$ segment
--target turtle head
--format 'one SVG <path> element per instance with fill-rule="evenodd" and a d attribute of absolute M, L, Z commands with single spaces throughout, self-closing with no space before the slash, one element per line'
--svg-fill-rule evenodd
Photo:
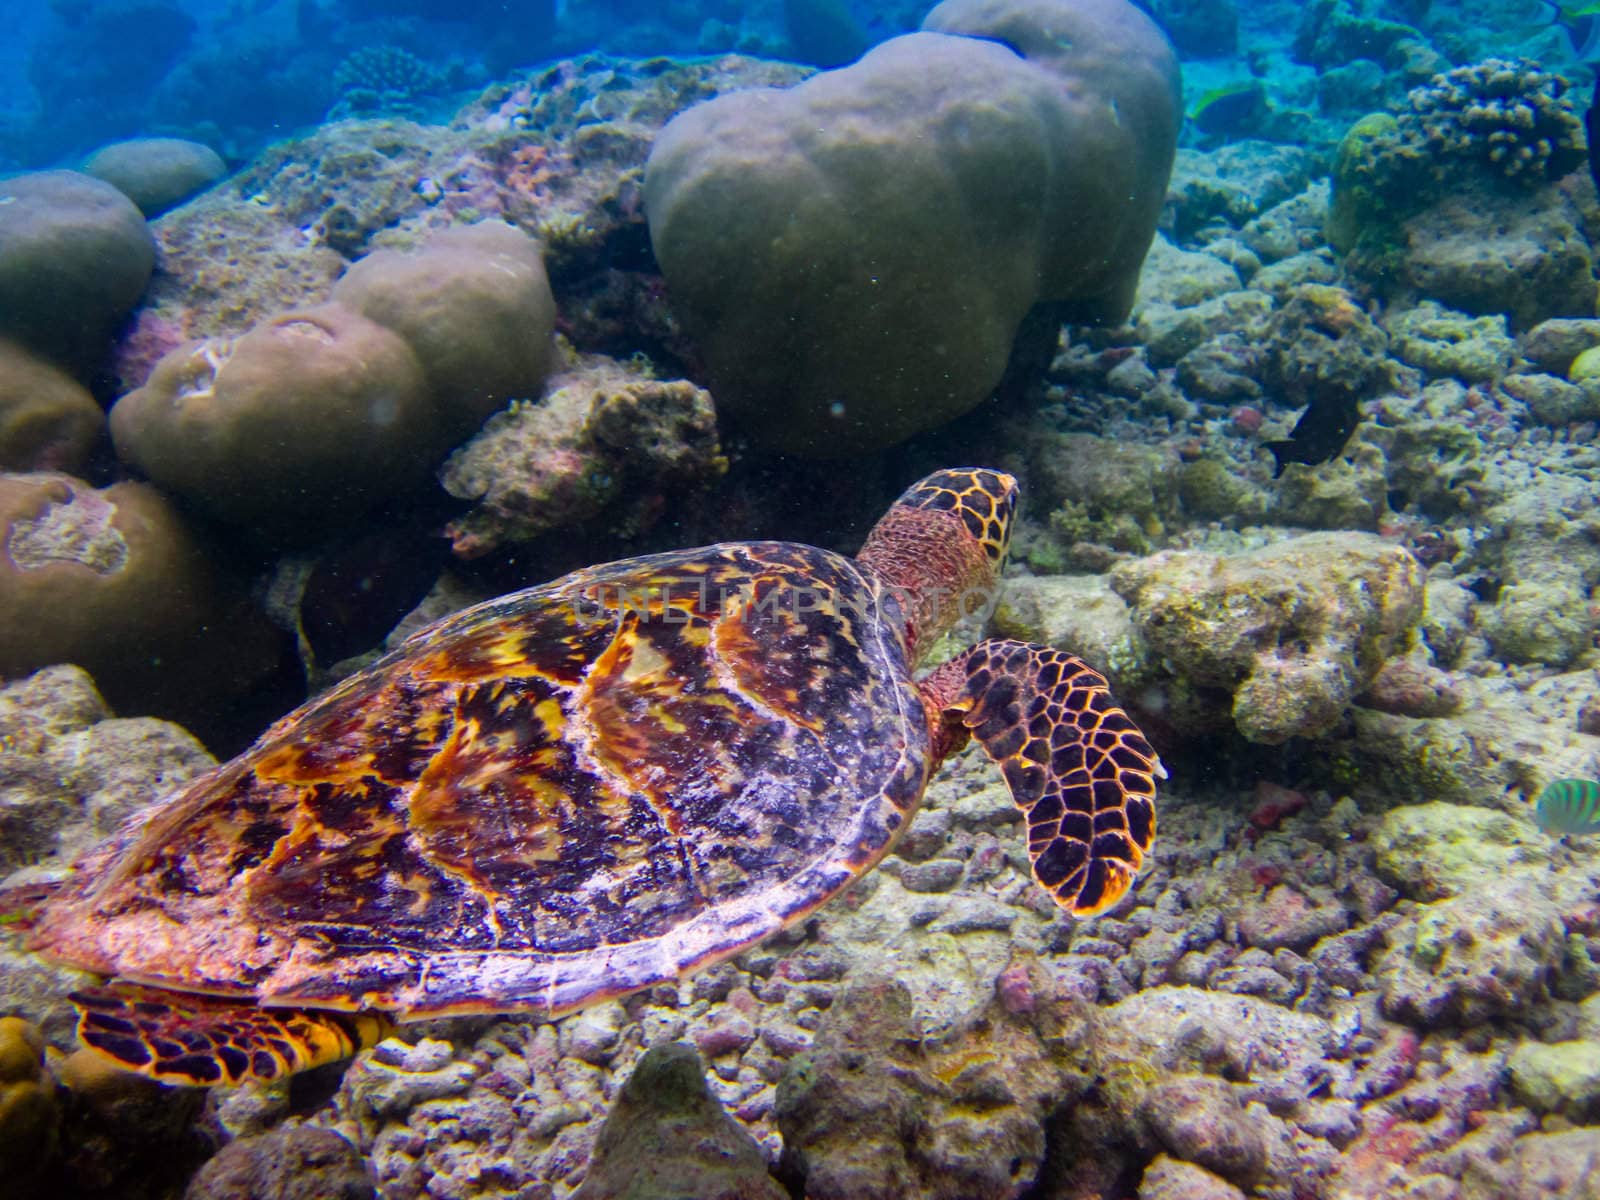
<path fill-rule="evenodd" d="M 939 470 L 908 488 L 870 532 L 858 559 L 885 583 L 904 594 L 907 609 L 908 641 L 914 660 L 964 615 L 983 610 L 993 595 L 1008 548 L 1018 492 L 1017 480 L 1007 473 L 981 468 Z"/>

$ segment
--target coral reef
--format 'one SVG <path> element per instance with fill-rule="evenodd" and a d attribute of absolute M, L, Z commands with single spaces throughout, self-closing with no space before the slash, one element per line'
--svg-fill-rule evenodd
<path fill-rule="evenodd" d="M 1491 59 L 1437 75 L 1428 85 L 1410 92 L 1408 113 L 1398 122 L 1399 155 L 1425 160 L 1437 179 L 1447 177 L 1455 160 L 1472 160 L 1491 173 L 1509 180 L 1551 181 L 1569 172 L 1585 161 L 1581 123 L 1562 99 L 1568 84 L 1530 61 Z"/>
<path fill-rule="evenodd" d="M 1492 59 L 1444 73 L 1410 94 L 1407 112 L 1367 116 L 1350 128 L 1340 146 L 1334 172 L 1327 238 L 1346 258 L 1346 267 L 1381 293 L 1406 288 L 1472 314 L 1505 313 L 1523 328 L 1550 316 L 1578 316 L 1592 313 L 1591 254 L 1581 232 L 1581 218 L 1555 184 L 1585 160 L 1580 124 L 1563 99 L 1566 82 L 1529 62 Z"/>
<path fill-rule="evenodd" d="M 642 179 L 651 142 L 672 116 L 719 95 L 794 87 L 810 70 L 741 56 L 627 61 L 589 54 L 493 82 L 447 125 L 351 119 L 278 142 L 267 121 L 312 122 L 333 102 L 337 64 L 360 47 L 395 46 L 452 87 L 481 77 L 431 44 L 433 0 L 381 22 L 362 0 L 361 26 L 330 35 L 331 9 L 304 47 L 212 36 L 159 82 L 135 62 L 121 107 L 97 120 L 55 80 L 63 156 L 122 133 L 138 111 L 245 160 L 251 137 L 276 140 L 236 176 L 145 226 L 118 197 L 70 172 L 0 207 L 0 467 L 111 474 L 88 385 L 149 272 L 124 270 L 153 233 L 162 260 L 111 364 L 130 392 L 168 351 L 225 347 L 335 300 L 350 334 L 404 349 L 402 397 L 450 398 L 432 459 L 370 483 L 428 511 L 345 528 L 364 497 L 307 499 L 284 538 L 320 544 L 250 563 L 306 647 L 319 687 L 452 567 L 391 636 L 560 565 L 757 531 L 849 549 L 859 517 L 916 465 L 987 459 L 1028 477 L 1028 500 L 991 631 L 1061 645 L 1103 669 L 1164 753 L 1159 835 L 1136 888 L 1109 914 L 1075 923 L 1036 897 L 1016 808 L 975 754 L 950 761 L 883 867 L 802 926 L 702 974 L 548 1024 L 482 1016 L 409 1027 L 336 1074 L 213 1099 L 145 1090 L 75 1054 L 69 993 L 90 981 L 24 950 L 17 922 L 0 919 L 0 1013 L 23 1013 L 48 1041 L 0 1020 L 0 1158 L 22 1147 L 6 1183 L 44 1195 L 171 1200 L 220 1135 L 233 1138 L 189 1194 L 511 1198 L 623 1194 L 633 1169 L 739 1170 L 736 1195 L 776 1186 L 814 1196 L 1141 1196 L 1212 1200 L 1564 1200 L 1594 1192 L 1599 1145 L 1600 927 L 1592 840 L 1541 830 L 1531 801 L 1552 778 L 1600 778 L 1600 703 L 1595 699 L 1600 321 L 1593 320 L 1595 207 L 1558 35 L 1516 46 L 1480 2 L 1315 0 L 1287 46 L 1282 10 L 1199 0 L 1149 0 L 1185 45 L 1236 38 L 1239 60 L 1193 67 L 1197 93 L 1249 70 L 1263 93 L 1248 141 L 1185 134 L 1127 325 L 1058 325 L 1092 313 L 1038 308 L 1024 319 L 1058 347 L 1037 385 L 886 454 L 809 467 L 760 455 L 744 436 L 793 417 L 774 387 L 718 434 L 726 389 L 648 243 Z M 82 847 L 210 762 L 195 739 L 158 720 L 113 718 L 78 659 L 122 712 L 180 699 L 216 714 L 284 643 L 235 597 L 227 553 L 185 531 L 148 488 L 10 475 L 0 600 L 17 652 L 0 695 L 0 873 L 25 886 L 59 878 Z M 972 311 L 1012 268 L 995 247 L 898 217 L 901 186 L 920 220 L 951 206 L 953 171 L 900 172 L 901 145 L 837 221 L 841 280 L 870 263 L 880 222 L 940 272 L 919 295 L 945 324 L 924 335 L 871 295 L 838 311 L 849 332 L 888 331 L 863 354 L 943 370 L 985 336 L 994 362 L 1018 344 Z M 782 52 L 780 4 L 718 10 L 570 0 L 559 36 L 668 37 L 712 51 Z M 1059 48 L 1037 39 L 1041 3 L 946 8 L 990 39 L 976 54 L 1030 75 L 1040 127 L 1061 123 Z M 1338 458 L 1273 474 L 1264 446 L 1330 393 L 1357 405 L 1361 421 Z M 972 149 L 977 215 L 1017 235 L 1003 184 L 1055 187 L 1058 165 Z M 177 11 L 147 0 L 82 15 L 81 48 L 143 11 L 155 62 L 189 36 Z M 311 461 L 332 440 L 381 460 L 370 424 L 330 433 L 320 414 L 246 441 Z M 746 298 L 722 280 L 715 298 L 755 322 L 805 308 L 793 285 Z M 20 165 L 47 141 L 0 115 L 0 152 Z M 758 209 L 734 195 L 705 228 L 732 243 Z M 1074 215 L 1099 192 L 1064 186 L 1036 203 Z M 727 277 L 763 283 L 761 259 L 742 252 Z M 705 1129 L 733 1160 L 681 1151 Z M 526 252 L 537 234 L 560 314 Z M 294 380 L 323 350 L 273 360 Z M 462 507 L 427 502 L 431 468 Z M 1481 59 L 1541 46 L 1540 65 Z M 1016 311 L 1044 295 L 1036 279 L 1014 287 Z M 229 541 L 272 519 L 243 508 Z M 134 590 L 99 599 L 122 562 Z M 902 5 L 871 36 L 916 22 Z"/>
<path fill-rule="evenodd" d="M 421 116 L 420 104 L 444 90 L 444 75 L 416 56 L 398 45 L 361 46 L 345 57 L 334 70 L 333 85 L 340 98 L 330 115 L 336 118 L 360 114 L 385 113 L 414 117 Z"/>
<path fill-rule="evenodd" d="M 12 678 L 52 664 L 75 663 L 89 671 L 115 707 L 191 715 L 215 699 L 252 686 L 277 660 L 276 639 L 260 620 L 240 611 L 240 599 L 163 495 L 144 484 L 124 481 L 100 490 L 62 473 L 0 475 L 0 676 Z"/>
<path fill-rule="evenodd" d="M 507 224 L 490 222 L 438 234 L 413 256 L 385 250 L 361 261 L 336 285 L 330 303 L 268 319 L 238 338 L 214 338 L 180 347 L 159 360 L 145 385 L 120 399 L 111 412 L 111 432 L 120 456 L 161 486 L 258 538 L 304 545 L 380 504 L 418 489 L 444 454 L 514 396 L 535 397 L 543 385 L 555 312 L 536 243 Z"/>
<path fill-rule="evenodd" d="M 392 330 L 408 343 L 423 369 L 441 427 L 440 436 L 450 444 L 477 431 L 485 419 L 514 399 L 536 399 L 549 369 L 556 312 L 538 243 L 504 222 L 488 221 L 435 233 L 414 254 L 381 249 L 357 261 L 334 286 L 329 299 Z"/>
<path fill-rule="evenodd" d="M 568 350 L 543 399 L 516 405 L 490 419 L 480 434 L 452 455 L 439 474 L 449 494 L 478 504 L 473 511 L 452 521 L 448 532 L 458 556 L 474 558 L 508 542 L 525 541 L 555 529 L 604 519 L 635 534 L 665 515 L 668 495 L 709 484 L 726 471 L 710 394 L 686 382 L 657 380 L 640 367 L 592 356 L 575 356 Z"/>
<path fill-rule="evenodd" d="M 219 519 L 273 538 L 320 536 L 319 524 L 331 524 L 426 481 L 431 455 L 443 452 L 438 419 L 416 357 L 401 336 L 337 304 L 275 316 L 238 338 L 211 339 L 179 348 L 159 360 L 145 386 L 121 398 L 111 411 L 111 432 L 120 457 L 156 483 Z"/>

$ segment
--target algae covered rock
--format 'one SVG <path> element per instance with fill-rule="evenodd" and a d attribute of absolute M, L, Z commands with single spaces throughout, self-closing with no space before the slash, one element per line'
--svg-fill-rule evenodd
<path fill-rule="evenodd" d="M 1189 688 L 1207 689 L 1230 699 L 1234 723 L 1245 738 L 1270 744 L 1331 730 L 1351 700 L 1373 680 L 1387 658 L 1403 649 L 1422 613 L 1422 572 L 1409 552 L 1376 536 L 1357 533 L 1312 534 L 1229 556 L 1197 552 L 1166 552 L 1116 565 L 1111 574 L 1112 586 L 1132 608 L 1134 626 L 1177 681 Z"/>
<path fill-rule="evenodd" d="M 80 172 L 55 170 L 0 178 L 0 337 L 10 338 L 63 365 L 83 370 L 106 356 L 115 327 L 137 303 L 150 278 L 155 262 L 155 244 L 142 214 L 117 188 Z"/>
<path fill-rule="evenodd" d="M 1132 622 L 1127 604 L 1115 593 L 1104 576 L 1069 576 L 1019 577 L 1007 580 L 991 619 L 995 630 L 1003 636 L 1051 645 L 1079 656 L 1107 675 L 1120 695 L 1145 683 L 1158 669 Z"/>
<path fill-rule="evenodd" d="M 776 1117 L 784 1136 L 785 1168 L 804 1180 L 806 1195 L 820 1197 L 872 1196 L 890 1200 L 995 1200 L 1020 1194 L 1036 1177 L 1045 1152 L 1044 1118 L 1049 1111 L 1082 1095 L 1091 1083 L 1089 1010 L 1054 998 L 1042 976 L 1027 991 L 1040 998 L 1036 1004 L 1009 1006 L 1003 995 L 937 1039 L 924 1039 L 907 990 L 900 982 L 881 980 L 849 983 L 834 1000 L 809 1051 L 793 1059 L 777 1090 Z"/>
<path fill-rule="evenodd" d="M 1030 447 L 1030 477 L 1038 487 L 1034 503 L 1051 511 L 1049 523 L 1058 539 L 1069 543 L 1085 541 L 1137 552 L 1148 552 L 1152 538 L 1159 537 L 1176 516 L 1178 504 L 1177 457 L 1167 451 L 1093 435 L 1068 433 L 1054 436 L 1035 436 Z"/>
<path fill-rule="evenodd" d="M 1472 317 L 1427 300 L 1418 306 L 1391 315 L 1386 322 L 1394 352 L 1399 359 L 1426 372 L 1431 377 L 1449 377 L 1472 383 L 1493 382 L 1508 371 L 1514 346 L 1502 314 Z"/>
<path fill-rule="evenodd" d="M 1540 471 L 1525 486 L 1512 490 L 1484 515 L 1487 536 L 1478 550 L 1481 560 L 1497 569 L 1504 583 L 1489 610 L 1479 612 L 1477 623 L 1499 658 L 1508 662 L 1569 666 L 1591 648 L 1596 620 L 1589 603 L 1589 591 L 1600 579 L 1600 517 L 1592 502 L 1592 483 L 1571 474 Z"/>
<path fill-rule="evenodd" d="M 1578 1040 L 1554 1043 L 1522 1042 L 1510 1054 L 1507 1064 L 1511 1085 L 1518 1098 L 1538 1113 L 1561 1113 L 1574 1122 L 1590 1121 L 1600 1110 L 1600 1041 Z"/>
<path fill-rule="evenodd" d="M 1384 1013 L 1392 1019 L 1423 1027 L 1447 1025 L 1471 1026 L 1518 1012 L 1549 997 L 1551 982 L 1567 948 L 1562 899 L 1544 886 L 1547 875 L 1518 873 L 1506 878 L 1484 878 L 1460 895 L 1423 906 L 1385 935 L 1387 945 L 1374 966 Z"/>
<path fill-rule="evenodd" d="M 1241 1186 L 1251 1186 L 1265 1173 L 1269 1150 L 1260 1128 L 1243 1109 L 1230 1085 L 1223 1080 L 1201 1075 L 1179 1075 L 1156 1084 L 1143 1096 L 1138 1110 L 1140 1122 L 1153 1139 L 1175 1158 L 1196 1164 Z"/>
<path fill-rule="evenodd" d="M 1472 315 L 1504 314 L 1513 328 L 1523 329 L 1553 317 L 1584 318 L 1594 313 L 1593 252 L 1585 236 L 1583 213 L 1568 194 L 1554 185 L 1525 198 L 1484 190 L 1448 197 L 1406 221 L 1401 229 L 1406 251 L 1399 262 L 1363 267 L 1357 257 L 1353 268 L 1363 277 L 1384 280 Z"/>
<path fill-rule="evenodd" d="M 703 1063 L 693 1047 L 680 1043 L 653 1046 L 641 1057 L 619 1094 L 598 1135 L 585 1181 L 573 1194 L 573 1200 L 654 1200 L 658 1197 L 691 1196 L 699 1200 L 783 1200 L 789 1194 L 768 1174 L 764 1155 L 748 1133 L 731 1118 L 707 1089 Z"/>
<path fill-rule="evenodd" d="M 850 67 L 820 74 L 786 92 L 756 90 L 719 97 L 675 117 L 655 142 L 644 183 L 652 241 L 677 308 L 706 355 L 714 392 L 754 436 L 775 447 L 824 457 L 870 450 L 941 424 L 977 405 L 999 381 L 1022 319 L 1036 303 L 1061 304 L 1083 319 L 1125 316 L 1164 195 L 1179 120 L 1177 60 L 1156 25 L 1125 0 L 952 0 L 928 14 L 923 31 L 883 42 Z"/>
<path fill-rule="evenodd" d="M 1267 514 L 1278 523 L 1320 529 L 1375 531 L 1388 506 L 1388 482 L 1384 451 L 1358 431 L 1340 455 L 1331 461 L 1313 466 L 1288 462 L 1275 486 Z"/>
<path fill-rule="evenodd" d="M 1200 1166 L 1163 1154 L 1157 1156 L 1146 1169 L 1140 1180 L 1138 1194 L 1141 1200 L 1246 1200 L 1246 1193 L 1227 1181 Z"/>
<path fill-rule="evenodd" d="M 1551 842 L 1548 836 L 1531 824 L 1494 809 L 1433 801 L 1391 809 L 1382 816 L 1372 834 L 1377 872 L 1388 882 L 1411 897 L 1424 901 L 1440 900 L 1475 888 L 1483 879 L 1499 878 L 1516 869 L 1538 869 L 1548 866 Z"/>
<path fill-rule="evenodd" d="M 152 718 L 114 718 L 86 673 L 76 666 L 53 666 L 0 687 L 0 740 L 8 749 L 0 761 L 0 876 L 19 866 L 49 860 L 58 870 L 112 832 L 132 813 L 214 764 L 214 759 L 180 726 Z"/>
<path fill-rule="evenodd" d="M 510 542 L 530 539 L 558 528 L 609 518 L 613 527 L 640 533 L 663 512 L 665 496 L 692 491 L 720 477 L 727 470 L 710 393 L 684 380 L 658 380 L 635 364 L 565 352 L 545 396 L 537 402 L 516 403 L 490 418 L 478 434 L 452 454 L 438 474 L 445 491 L 476 506 L 450 523 L 447 531 L 457 556 L 471 559 Z"/>
<path fill-rule="evenodd" d="M 207 145 L 185 139 L 164 137 L 145 137 L 112 143 L 96 151 L 85 160 L 82 171 L 115 187 L 130 199 L 148 219 L 153 219 L 215 183 L 226 174 L 226 166 L 220 156 Z"/>
<path fill-rule="evenodd" d="M 1294 406 L 1346 397 L 1358 400 L 1374 395 L 1390 381 L 1392 369 L 1387 357 L 1389 336 L 1365 313 L 1346 289 L 1328 284 L 1306 283 L 1293 287 L 1263 326 L 1261 347 L 1263 382 Z"/>
<path fill-rule="evenodd" d="M 377 1193 L 358 1152 L 347 1140 L 331 1130 L 303 1125 L 291 1125 L 233 1140 L 199 1170 L 183 1194 L 185 1200 L 370 1200 Z"/>
<path fill-rule="evenodd" d="M 1507 1196 L 1548 1198 L 1563 1200 L 1593 1200 L 1600 1195 L 1600 1132 L 1591 1125 L 1577 1128 L 1527 1134 L 1514 1143 L 1515 1154 L 1503 1166 L 1482 1160 L 1470 1164 L 1468 1179 L 1473 1185 L 1485 1176 Z"/>
<path fill-rule="evenodd" d="M 1131 1117 L 1154 1088 L 1176 1076 L 1208 1075 L 1247 1081 L 1236 1096 L 1244 1100 L 1304 1099 L 1308 1081 L 1328 1075 L 1337 1091 L 1353 1074 L 1341 1051 L 1350 1032 L 1337 1029 L 1325 1019 L 1252 996 L 1211 991 L 1192 986 L 1162 985 L 1137 992 L 1103 1010 L 1097 1027 L 1096 1062 L 1108 1102 Z"/>

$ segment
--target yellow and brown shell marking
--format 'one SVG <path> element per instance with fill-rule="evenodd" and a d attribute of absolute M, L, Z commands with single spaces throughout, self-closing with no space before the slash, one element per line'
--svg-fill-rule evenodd
<path fill-rule="evenodd" d="M 113 980 L 78 996 L 82 1040 L 125 1066 L 169 1081 L 197 1084 L 269 1079 L 344 1056 L 384 1035 L 393 1020 L 499 1011 L 548 1017 L 676 978 L 741 951 L 816 909 L 883 857 L 917 805 L 937 761 L 975 736 L 1000 767 L 1026 819 L 1035 878 L 1065 907 L 1082 915 L 1105 909 L 1127 889 L 1153 838 L 1156 755 L 1087 664 L 1049 647 L 985 641 L 916 683 L 911 660 L 997 580 L 1009 539 L 1017 483 L 999 471 L 940 471 L 907 491 L 874 530 L 858 560 L 788 542 L 728 543 L 603 565 L 472 608 L 438 623 L 273 726 L 249 751 L 139 814 L 88 856 L 47 904 L 32 935 L 36 948 Z"/>
<path fill-rule="evenodd" d="M 43 916 L 35 938 L 56 957 L 126 980 L 284 1005 L 382 1010 L 400 1017 L 498 1010 L 550 1015 L 676 977 L 737 952 L 820 905 L 878 860 L 921 796 L 930 767 L 928 731 L 893 620 L 883 619 L 878 588 L 849 558 L 785 543 L 742 543 L 653 556 L 589 570 L 458 613 L 276 725 L 249 751 L 142 816 L 89 858 Z"/>

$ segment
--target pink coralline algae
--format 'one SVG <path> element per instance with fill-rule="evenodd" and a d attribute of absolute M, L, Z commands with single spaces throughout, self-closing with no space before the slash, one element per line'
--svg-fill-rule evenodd
<path fill-rule="evenodd" d="M 1011 1015 L 1025 1015 L 1034 1012 L 1036 1000 L 1032 979 L 1026 965 L 1014 963 L 1002 972 L 996 982 L 996 993 L 1004 1010 Z"/>
<path fill-rule="evenodd" d="M 1254 830 L 1263 831 L 1275 829 L 1283 819 L 1298 812 L 1306 806 L 1308 799 L 1303 793 L 1262 780 L 1257 785 L 1255 792 L 1256 805 L 1249 815 L 1249 822 Z"/>
<path fill-rule="evenodd" d="M 121 393 L 143 386 L 156 362 L 169 352 L 193 337 L 187 327 L 187 317 L 174 318 L 148 308 L 139 312 L 114 350 L 113 369 Z"/>

